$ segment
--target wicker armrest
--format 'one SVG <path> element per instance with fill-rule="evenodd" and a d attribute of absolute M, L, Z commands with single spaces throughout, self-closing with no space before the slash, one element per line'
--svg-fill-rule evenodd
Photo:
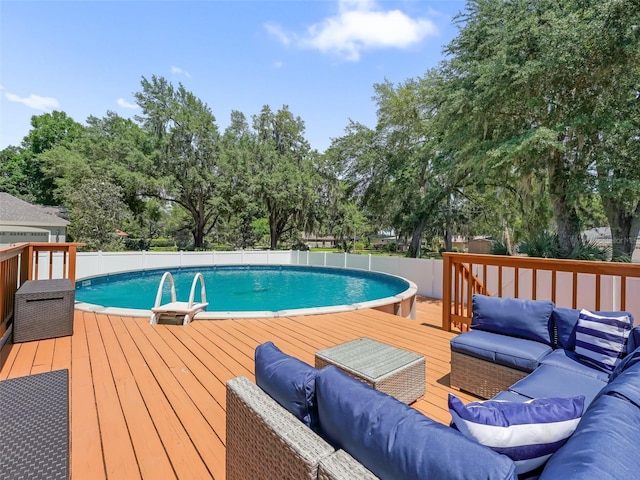
<path fill-rule="evenodd" d="M 227 381 L 226 418 L 226 480 L 316 479 L 320 461 L 334 452 L 333 448 L 304 424 L 283 408 L 256 385 L 245 377 L 239 377 Z"/>
<path fill-rule="evenodd" d="M 318 476 L 318 480 L 376 480 L 378 478 L 360 463 L 356 461 L 353 457 L 343 450 L 339 450 L 321 461 Z"/>

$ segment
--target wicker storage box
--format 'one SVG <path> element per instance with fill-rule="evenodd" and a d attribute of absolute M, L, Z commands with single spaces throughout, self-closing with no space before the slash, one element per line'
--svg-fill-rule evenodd
<path fill-rule="evenodd" d="M 57 280 L 44 280 L 26 281 L 17 291 L 15 297 L 15 311 L 13 329 L 13 342 L 17 343 L 51 338 L 72 335 L 75 297 L 75 291 L 70 280 L 65 279 Z"/>

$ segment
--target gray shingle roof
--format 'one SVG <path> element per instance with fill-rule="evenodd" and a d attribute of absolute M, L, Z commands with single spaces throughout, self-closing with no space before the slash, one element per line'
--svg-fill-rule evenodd
<path fill-rule="evenodd" d="M 55 226 L 66 227 L 70 222 L 51 214 L 46 213 L 39 207 L 19 199 L 7 193 L 0 192 L 0 225 L 31 226 Z"/>

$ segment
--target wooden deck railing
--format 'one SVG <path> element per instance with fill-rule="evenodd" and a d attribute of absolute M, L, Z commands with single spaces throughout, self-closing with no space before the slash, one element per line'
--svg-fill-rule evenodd
<path fill-rule="evenodd" d="M 640 319 L 640 264 L 582 261 L 472 254 L 443 253 L 443 329 L 449 331 L 454 327 L 464 330 L 469 326 L 472 315 L 472 295 L 478 293 L 503 297 L 550 300 L 559 306 L 571 308 L 584 308 L 598 310 L 627 310 L 634 314 L 635 318 Z"/>
<path fill-rule="evenodd" d="M 83 244 L 73 243 L 21 243 L 0 248 L 0 337 L 4 336 L 14 312 L 15 293 L 22 283 L 28 280 L 63 278 L 69 278 L 75 286 L 76 266 L 76 255 L 77 247 Z M 55 252 L 61 252 L 62 256 L 54 256 Z M 44 257 L 44 266 L 42 257 Z"/>

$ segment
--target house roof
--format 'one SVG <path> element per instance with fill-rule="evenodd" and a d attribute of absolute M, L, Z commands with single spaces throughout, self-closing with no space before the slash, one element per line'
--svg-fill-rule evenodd
<path fill-rule="evenodd" d="M 54 215 L 45 212 L 38 206 L 33 205 L 4 192 L 0 192 L 0 225 L 27 226 L 53 226 L 66 227 L 70 222 Z"/>

